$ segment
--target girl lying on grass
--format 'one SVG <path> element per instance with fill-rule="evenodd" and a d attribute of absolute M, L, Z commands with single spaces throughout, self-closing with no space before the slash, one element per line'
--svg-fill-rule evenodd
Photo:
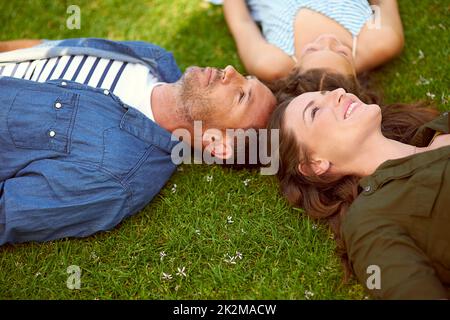
<path fill-rule="evenodd" d="M 271 81 L 287 76 L 293 68 L 297 67 L 300 72 L 314 69 L 354 75 L 370 70 L 385 63 L 401 53 L 404 42 L 402 25 L 396 0 L 342 0 L 338 1 L 326 0 L 225 0 L 223 4 L 225 18 L 236 43 L 239 55 L 248 72 L 265 81 Z"/>
<path fill-rule="evenodd" d="M 318 85 L 317 78 L 290 87 L 291 92 L 287 91 L 269 122 L 269 129 L 280 129 L 280 143 L 279 147 L 280 167 L 278 174 L 282 194 L 294 205 L 303 208 L 307 214 L 328 224 L 335 235 L 338 252 L 345 266 L 347 277 L 353 273 L 373 297 L 385 299 L 444 299 L 449 297 L 450 269 L 450 141 L 448 112 L 440 114 L 435 109 L 416 104 L 396 104 L 387 106 L 380 104 L 379 99 L 353 83 L 351 78 L 334 75 L 321 77 Z"/>

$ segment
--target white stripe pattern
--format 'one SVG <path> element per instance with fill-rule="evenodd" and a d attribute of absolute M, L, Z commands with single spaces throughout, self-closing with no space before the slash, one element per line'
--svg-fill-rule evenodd
<path fill-rule="evenodd" d="M 60 77 L 70 58 L 70 56 L 62 56 L 59 61 L 56 68 L 53 73 L 50 79 L 51 80 L 60 79 Z"/>
<path fill-rule="evenodd" d="M 95 88 L 109 89 L 116 95 L 126 104 L 136 108 L 148 117 L 153 120 L 150 99 L 152 89 L 157 82 L 157 78 L 151 74 L 150 69 L 144 65 L 133 63 L 128 63 L 90 56 L 75 55 L 77 56 L 64 56 L 45 59 L 5 64 L 0 66 L 0 76 L 11 76 L 14 71 L 13 77 L 40 82 L 59 79 L 72 80 L 79 83 L 88 85 Z M 109 67 L 106 73 L 104 72 L 109 65 Z"/>
<path fill-rule="evenodd" d="M 76 82 L 83 83 L 87 77 L 94 63 L 97 58 L 92 56 L 88 56 L 80 72 L 75 80 Z"/>
<path fill-rule="evenodd" d="M 27 68 L 30 64 L 30 62 L 23 62 L 21 63 L 20 63 L 18 68 L 17 69 L 15 74 L 14 77 L 21 78 L 22 78 L 25 73 L 25 72 Z"/>
<path fill-rule="evenodd" d="M 38 80 L 38 82 L 45 82 L 47 79 L 57 60 L 57 58 L 50 58 L 48 62 L 41 74 Z"/>
<path fill-rule="evenodd" d="M 372 10 L 367 0 L 264 0 L 246 0 L 255 20 L 261 23 L 262 29 L 264 36 L 268 42 L 280 48 L 289 55 L 294 55 L 294 22 L 298 11 L 303 8 L 307 8 L 320 13 L 336 21 L 349 31 L 353 37 L 357 37 L 364 24 L 372 17 Z"/>

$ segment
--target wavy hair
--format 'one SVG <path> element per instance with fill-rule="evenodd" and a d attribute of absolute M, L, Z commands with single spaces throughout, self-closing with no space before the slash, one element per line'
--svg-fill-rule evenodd
<path fill-rule="evenodd" d="M 368 85 L 363 85 L 354 77 L 334 74 L 317 69 L 308 71 L 304 73 L 295 72 L 274 86 L 278 101 L 278 105 L 271 117 L 268 124 L 268 129 L 279 129 L 279 156 L 280 164 L 277 176 L 279 180 L 282 195 L 293 205 L 304 209 L 307 215 L 314 219 L 318 219 L 328 225 L 332 231 L 337 244 L 336 250 L 341 259 L 345 272 L 345 282 L 352 273 L 341 231 L 341 223 L 347 211 L 360 192 L 358 185 L 360 178 L 350 175 L 340 176 L 327 174 L 306 176 L 301 174 L 297 168 L 300 163 L 308 166 L 311 160 L 309 151 L 305 146 L 298 142 L 293 133 L 284 126 L 284 117 L 287 106 L 297 96 L 305 92 L 322 91 L 330 91 L 341 88 L 356 95 L 364 102 L 368 104 L 377 103 L 382 109 L 382 132 L 388 138 L 405 143 L 409 143 L 419 127 L 434 118 L 439 114 L 437 110 L 426 107 L 424 103 L 380 105 L 381 99 L 379 95 L 369 89 Z"/>

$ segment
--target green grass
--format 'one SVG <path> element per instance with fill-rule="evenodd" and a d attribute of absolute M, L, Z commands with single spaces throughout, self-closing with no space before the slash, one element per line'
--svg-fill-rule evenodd
<path fill-rule="evenodd" d="M 362 287 L 354 281 L 342 284 L 343 274 L 328 230 L 306 218 L 301 211 L 289 207 L 279 195 L 275 177 L 260 176 L 257 172 L 235 171 L 212 166 L 183 165 L 155 200 L 138 214 L 126 220 L 114 230 L 83 239 L 60 240 L 42 244 L 33 243 L 0 247 L 0 298 L 5 299 L 306 299 L 363 299 L 366 295 Z M 182 70 L 191 64 L 222 67 L 231 63 L 244 72 L 232 39 L 226 27 L 220 7 L 214 7 L 199 0 L 109 1 L 75 1 L 81 8 L 81 30 L 66 29 L 67 8 L 73 1 L 21 1 L 0 1 L 1 39 L 34 38 L 104 37 L 120 40 L 143 40 L 157 43 L 173 52 Z M 449 82 L 449 6 L 438 0 L 399 0 L 405 30 L 406 46 L 402 56 L 375 72 L 375 80 L 384 90 L 387 101 L 411 101 L 429 99 L 427 92 L 442 110 L 450 109 Z M 66 285 L 69 265 L 78 265 L 81 269 L 81 290 L 69 290 Z M 242 259 L 236 258 L 234 265 L 225 261 L 237 253 L 242 253 Z M 178 267 L 185 267 L 186 277 L 176 276 Z M 173 280 L 162 280 L 162 272 L 173 275 Z M 430 84 L 418 84 L 419 79 L 428 79 Z M 161 261 L 160 254 L 163 250 L 167 254 Z"/>

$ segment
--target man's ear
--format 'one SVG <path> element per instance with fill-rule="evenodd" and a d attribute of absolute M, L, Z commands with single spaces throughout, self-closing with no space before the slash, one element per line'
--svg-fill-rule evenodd
<path fill-rule="evenodd" d="M 226 135 L 221 131 L 217 129 L 207 129 L 203 134 L 202 143 L 206 151 L 212 155 L 218 158 L 225 160 L 231 158 L 233 154 L 233 147 L 230 140 L 226 139 Z"/>
<path fill-rule="evenodd" d="M 322 175 L 327 172 L 330 168 L 330 163 L 328 160 L 320 159 L 315 159 L 317 160 L 312 160 L 310 164 L 301 163 L 298 165 L 298 169 L 302 174 L 306 176 L 310 176 L 314 174 L 318 176 Z"/>

